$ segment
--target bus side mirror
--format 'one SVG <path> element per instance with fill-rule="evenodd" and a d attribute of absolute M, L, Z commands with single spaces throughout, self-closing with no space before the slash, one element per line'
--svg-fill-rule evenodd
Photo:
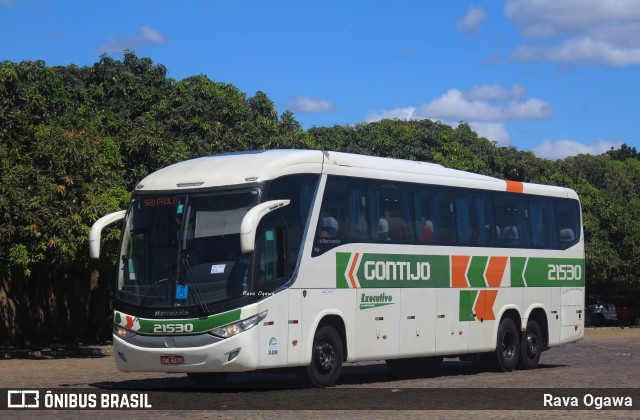
<path fill-rule="evenodd" d="M 104 227 L 120 220 L 124 219 L 126 213 L 125 209 L 120 211 L 108 214 L 98 219 L 92 226 L 90 231 L 89 238 L 90 257 L 94 259 L 98 259 L 100 252 L 100 245 L 101 233 Z"/>
<path fill-rule="evenodd" d="M 260 221 L 266 214 L 290 204 L 290 200 L 272 200 L 260 204 L 250 209 L 244 217 L 241 223 L 240 230 L 240 238 L 241 252 L 244 253 L 254 252 L 257 227 Z"/>

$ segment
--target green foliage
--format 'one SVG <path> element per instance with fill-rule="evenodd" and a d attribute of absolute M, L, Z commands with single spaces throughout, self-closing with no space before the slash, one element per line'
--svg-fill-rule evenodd
<path fill-rule="evenodd" d="M 30 276 L 30 271 L 28 267 L 29 266 L 30 256 L 26 246 L 19 244 L 14 244 L 9 248 L 8 257 L 8 262 L 14 270 L 18 270 L 22 274 L 26 276 Z"/>
<path fill-rule="evenodd" d="M 605 153 L 610 156 L 613 160 L 624 161 L 628 159 L 636 159 L 636 160 L 640 159 L 640 154 L 635 147 L 631 147 L 623 143 L 619 149 L 614 149 L 613 147 Z"/>
<path fill-rule="evenodd" d="M 127 51 L 121 61 L 103 55 L 92 67 L 47 67 L 44 62 L 0 63 L 0 243 L 0 269 L 27 278 L 35 269 L 47 272 L 88 266 L 87 243 L 90 226 L 100 216 L 126 207 L 132 190 L 138 181 L 151 172 L 169 164 L 190 158 L 229 151 L 278 147 L 311 147 L 308 136 L 289 112 L 279 119 L 273 104 L 262 91 L 249 99 L 232 84 L 214 82 L 203 76 L 193 76 L 177 82 L 167 77 L 166 68 Z M 116 228 L 106 231 L 107 258 L 115 258 L 115 241 L 107 241 L 120 235 Z"/>

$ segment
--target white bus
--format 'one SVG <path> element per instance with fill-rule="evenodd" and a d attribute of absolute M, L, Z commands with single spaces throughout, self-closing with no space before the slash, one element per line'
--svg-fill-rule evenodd
<path fill-rule="evenodd" d="M 117 367 L 123 371 L 185 372 L 195 383 L 210 384 L 223 380 L 227 373 L 293 366 L 312 386 L 332 386 L 338 378 L 344 362 L 386 360 L 391 369 L 422 369 L 436 366 L 446 357 L 460 357 L 500 371 L 535 368 L 543 350 L 582 339 L 585 273 L 584 242 L 579 201 L 575 191 L 565 188 L 501 180 L 427 163 L 323 151 L 297 150 L 273 150 L 216 155 L 177 163 L 146 176 L 136 187 L 128 209 L 102 217 L 93 225 L 90 236 L 91 256 L 98 259 L 102 227 L 123 219 L 119 264 L 115 290 L 113 342 Z"/>

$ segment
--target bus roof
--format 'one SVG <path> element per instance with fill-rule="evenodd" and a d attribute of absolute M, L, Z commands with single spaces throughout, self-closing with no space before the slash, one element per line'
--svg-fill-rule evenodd
<path fill-rule="evenodd" d="M 398 159 L 385 158 L 329 151 L 282 149 L 232 153 L 203 157 L 180 162 L 161 169 L 145 177 L 136 187 L 136 191 L 160 191 L 229 186 L 235 186 L 275 179 L 281 176 L 299 173 L 318 173 L 390 180 L 493 190 L 520 192 L 542 195 L 577 198 L 576 193 L 566 188 L 535 184 L 507 181 L 492 177 L 444 167 L 438 164 Z"/>
<path fill-rule="evenodd" d="M 323 155 L 322 151 L 304 150 L 263 150 L 265 151 L 240 152 L 209 156 L 184 161 L 163 168 L 145 177 L 137 186 L 135 190 L 172 190 L 188 188 L 200 188 L 217 187 L 231 185 L 235 186 L 269 180 L 285 175 L 299 173 L 322 173 Z"/>

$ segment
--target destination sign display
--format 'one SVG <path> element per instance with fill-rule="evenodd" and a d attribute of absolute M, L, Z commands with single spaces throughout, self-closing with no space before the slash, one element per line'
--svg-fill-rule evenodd
<path fill-rule="evenodd" d="M 178 206 L 179 200 L 177 196 L 168 196 L 166 197 L 158 197 L 148 198 L 143 200 L 143 207 L 149 207 L 170 206 Z"/>

